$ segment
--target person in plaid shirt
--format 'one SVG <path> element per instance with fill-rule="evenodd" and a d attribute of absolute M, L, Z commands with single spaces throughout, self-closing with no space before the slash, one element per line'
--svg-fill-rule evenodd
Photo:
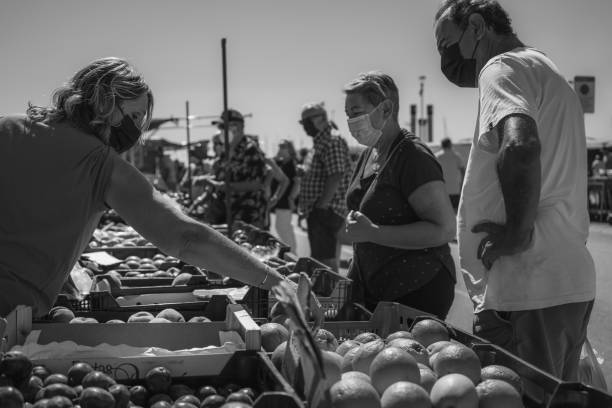
<path fill-rule="evenodd" d="M 313 148 L 305 161 L 298 206 L 300 214 L 307 220 L 308 230 L 308 237 L 311 249 L 311 256 L 329 266 L 334 270 L 338 269 L 337 249 L 338 245 L 338 233 L 343 225 L 346 212 L 345 194 L 350 180 L 350 160 L 347 142 L 340 135 L 333 133 L 331 124 L 328 120 L 326 112 L 322 104 L 306 104 L 302 110 L 300 121 L 307 135 L 313 138 Z"/>
<path fill-rule="evenodd" d="M 231 210 L 233 220 L 240 220 L 260 228 L 267 229 L 267 205 L 264 193 L 265 157 L 254 138 L 244 134 L 244 119 L 241 113 L 232 109 L 228 109 L 228 120 L 230 143 L 229 179 L 232 193 L 231 200 Z M 206 183 L 216 188 L 218 200 L 224 202 L 225 198 L 226 163 L 225 152 L 222 152 L 219 160 L 214 167 L 213 174 L 206 178 Z M 223 113 L 220 119 L 212 123 L 223 129 Z"/>

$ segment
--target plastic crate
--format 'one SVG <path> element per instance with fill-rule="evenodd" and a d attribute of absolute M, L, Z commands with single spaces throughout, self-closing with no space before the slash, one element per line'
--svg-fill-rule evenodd
<path fill-rule="evenodd" d="M 108 292 L 94 292 L 85 296 L 84 300 L 73 300 L 60 296 L 54 305 L 68 307 L 79 317 L 92 317 L 101 322 L 113 319 L 120 319 L 125 321 L 133 314 L 140 311 L 146 311 L 156 314 L 165 308 L 173 308 L 182 314 L 186 320 L 196 316 L 204 316 L 214 321 L 220 321 L 224 319 L 227 305 L 236 303 L 226 295 L 214 295 L 208 300 L 201 300 L 194 297 L 191 293 L 179 294 L 192 299 L 187 302 L 176 301 L 172 302 L 165 302 L 151 303 L 151 299 L 164 294 L 134 296 L 131 300 L 131 304 L 123 303 Z M 48 319 L 42 318 L 36 320 L 48 321 Z M 146 303 L 138 302 L 141 300 Z"/>
<path fill-rule="evenodd" d="M 565 382 L 560 385 L 550 403 L 551 408 L 568 407 L 587 408 L 612 407 L 612 395 L 611 395 L 600 390 L 578 382 Z"/>
<path fill-rule="evenodd" d="M 313 285 L 312 289 L 324 310 L 325 318 L 329 320 L 333 320 L 338 318 L 342 315 L 341 311 L 345 308 L 349 300 L 350 290 L 352 280 L 336 273 L 328 269 L 315 269 L 310 276 Z M 267 318 L 273 305 L 276 301 L 272 292 L 260 289 L 261 288 L 251 287 L 243 300 L 238 302 L 246 307 L 255 318 Z"/>
<path fill-rule="evenodd" d="M 425 312 L 394 302 L 379 302 L 375 310 L 368 321 L 328 321 L 324 322 L 322 328 L 328 330 L 334 334 L 339 341 L 343 341 L 348 339 L 352 339 L 361 333 L 368 332 L 374 333 L 384 338 L 394 332 L 402 330 L 409 331 L 415 322 L 424 319 L 435 319 L 445 325 L 449 333 L 450 338 L 469 346 L 473 344 L 488 343 L 484 339 L 453 327 L 431 315 Z"/>
<path fill-rule="evenodd" d="M 197 289 L 211 289 L 223 287 L 219 285 L 211 284 L 204 275 L 193 275 L 186 284 L 173 286 L 172 283 L 173 279 L 168 283 L 166 278 L 139 278 L 129 279 L 121 278 L 122 287 L 118 287 L 110 284 L 104 286 L 110 289 L 110 293 L 115 297 L 122 296 L 146 294 L 181 293 L 190 293 Z M 98 283 L 105 281 L 110 282 L 110 276 L 106 275 L 99 275 L 94 277 L 91 292 L 97 292 Z"/>
<path fill-rule="evenodd" d="M 163 253 L 156 247 L 152 245 L 150 246 L 126 246 L 104 247 L 93 247 L 87 246 L 83 252 L 85 253 L 103 251 L 108 252 L 112 254 L 117 257 L 121 257 L 125 258 L 128 256 L 133 255 L 141 257 L 151 257 L 159 253 Z"/>
<path fill-rule="evenodd" d="M 473 344 L 472 348 L 480 358 L 482 367 L 493 364 L 499 364 L 510 368 L 519 374 L 523 382 L 524 390 L 523 400 L 526 408 L 597 408 L 612 407 L 612 397 L 604 392 L 583 384 L 575 382 L 565 382 L 532 365 L 498 346 L 491 344 Z"/>

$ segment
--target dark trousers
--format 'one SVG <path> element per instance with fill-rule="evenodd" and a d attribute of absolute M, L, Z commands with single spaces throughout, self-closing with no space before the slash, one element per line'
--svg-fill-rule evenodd
<path fill-rule="evenodd" d="M 320 261 L 332 259 L 336 259 L 336 249 L 338 242 L 338 234 L 344 222 L 343 218 L 330 209 L 326 209 L 314 208 L 308 215 L 307 219 L 308 229 L 308 237 L 311 250 L 311 256 Z"/>
<path fill-rule="evenodd" d="M 561 379 L 568 381 L 578 381 L 578 367 L 581 348 L 586 338 L 587 328 L 594 301 L 588 301 L 561 305 L 541 309 L 505 312 L 486 310 L 475 315 L 474 326 L 474 334 L 484 338 L 514 354 L 541 369 Z"/>

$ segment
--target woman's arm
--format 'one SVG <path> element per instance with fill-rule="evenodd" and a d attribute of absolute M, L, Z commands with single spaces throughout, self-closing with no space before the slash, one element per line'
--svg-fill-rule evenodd
<path fill-rule="evenodd" d="M 294 210 L 296 206 L 296 201 L 299 194 L 301 183 L 301 177 L 297 176 L 293 178 L 293 185 L 291 190 L 288 196 L 289 206 L 290 210 Z"/>
<path fill-rule="evenodd" d="M 172 200 L 155 190 L 139 171 L 115 155 L 111 179 L 105 195 L 106 202 L 120 214 L 129 224 L 166 254 L 176 257 L 190 264 L 217 272 L 251 285 L 269 289 L 283 279 L 277 272 L 266 266 L 241 247 L 213 229 L 192 219 L 181 212 Z"/>
<path fill-rule="evenodd" d="M 270 207 L 273 207 L 283 195 L 289 185 L 289 180 L 288 178 L 274 160 L 270 159 L 266 159 L 266 163 L 271 167 L 271 172 L 272 176 L 278 183 L 276 190 L 272 195 L 270 199 Z"/>
<path fill-rule="evenodd" d="M 360 212 L 352 211 L 348 214 L 346 233 L 353 242 L 371 242 L 386 246 L 404 249 L 423 249 L 437 246 L 447 243 L 455 238 L 456 227 L 455 222 L 455 215 L 442 181 L 432 181 L 419 186 L 409 197 L 409 203 L 422 221 L 401 225 L 376 225 L 366 216 Z"/>
<path fill-rule="evenodd" d="M 409 203 L 422 221 L 404 225 L 392 226 L 379 226 L 375 228 L 372 241 L 379 244 L 404 249 L 420 249 L 438 246 L 447 243 L 455 238 L 456 232 L 456 220 L 454 212 L 442 181 L 431 181 L 417 188 L 409 197 Z"/>

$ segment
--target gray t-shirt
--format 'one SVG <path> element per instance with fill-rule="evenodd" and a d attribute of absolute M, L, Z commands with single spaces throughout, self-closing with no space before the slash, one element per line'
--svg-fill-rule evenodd
<path fill-rule="evenodd" d="M 97 138 L 64 122 L 48 124 L 33 122 L 22 115 L 0 118 L 0 239 L 0 315 L 7 314 L 16 306 L 22 304 L 32 306 L 35 315 L 45 313 L 52 305 L 70 271 L 87 244 L 105 208 L 104 196 L 112 171 L 112 162 L 119 158 L 114 151 Z"/>

